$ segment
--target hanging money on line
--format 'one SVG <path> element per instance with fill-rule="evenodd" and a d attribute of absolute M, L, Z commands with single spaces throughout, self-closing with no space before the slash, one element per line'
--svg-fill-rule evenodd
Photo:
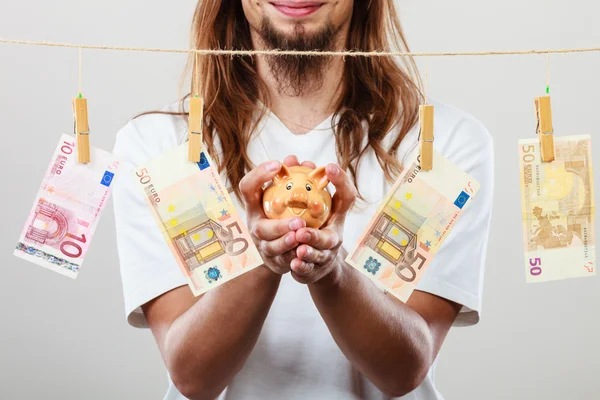
<path fill-rule="evenodd" d="M 349 253 L 346 262 L 403 302 L 408 300 L 424 273 L 464 210 L 472 202 L 481 185 L 458 168 L 439 153 L 434 152 L 433 159 L 434 168 L 430 171 L 421 171 L 417 160 L 407 163 L 407 167 L 397 180 L 382 203 L 360 239 L 356 248 Z"/>
<path fill-rule="evenodd" d="M 200 162 L 196 163 L 188 161 L 188 142 L 159 156 L 147 164 L 132 171 L 136 182 L 142 192 L 161 232 L 195 296 L 199 295 L 263 264 L 262 260 L 225 187 L 222 183 L 214 164 L 207 153 L 202 152 Z"/>
<path fill-rule="evenodd" d="M 591 155 L 591 140 L 589 135 L 555 137 L 555 162 L 542 162 L 540 156 L 540 145 L 538 139 L 519 140 L 519 154 L 525 260 L 526 281 L 532 283 L 596 275 L 595 260 L 595 247 L 593 175 Z"/>
<path fill-rule="evenodd" d="M 13 254 L 18 257 L 75 279 L 89 247 L 100 216 L 109 199 L 111 192 L 111 185 L 120 164 L 113 155 L 100 149 L 91 147 L 91 162 L 87 164 L 77 164 L 76 140 L 72 135 L 63 134 L 55 151 Z"/>

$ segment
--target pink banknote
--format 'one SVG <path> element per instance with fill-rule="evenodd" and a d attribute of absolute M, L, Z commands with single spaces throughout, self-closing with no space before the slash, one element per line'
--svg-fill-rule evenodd
<path fill-rule="evenodd" d="M 76 140 L 72 135 L 63 134 L 60 139 L 19 239 L 14 255 L 75 279 L 87 252 L 100 216 L 111 194 L 111 185 L 120 163 L 108 152 L 91 147 L 91 162 L 87 164 L 77 164 Z"/>

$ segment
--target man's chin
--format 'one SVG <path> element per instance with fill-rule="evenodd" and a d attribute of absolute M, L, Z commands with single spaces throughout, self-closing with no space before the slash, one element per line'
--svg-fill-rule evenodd
<path fill-rule="evenodd" d="M 295 50 L 303 50 L 302 45 L 300 44 L 314 42 L 325 29 L 327 29 L 326 24 L 319 27 L 313 24 L 312 25 L 303 23 L 294 25 L 272 27 L 280 38 L 291 44 L 297 44 L 293 47 L 301 46 Z"/>
<path fill-rule="evenodd" d="M 288 50 L 292 49 L 297 50 L 313 49 L 317 48 L 322 51 L 331 46 L 335 31 L 331 25 L 325 21 L 295 20 L 265 17 L 262 22 L 261 31 L 261 35 L 269 47 L 284 48 Z"/>
<path fill-rule="evenodd" d="M 278 91 L 283 94 L 298 96 L 320 88 L 323 83 L 323 69 L 329 61 L 329 57 L 307 57 L 283 55 L 266 59 L 278 84 Z M 286 50 L 310 51 L 315 50 L 330 50 L 334 39 L 334 31 L 331 25 L 325 24 L 321 29 L 317 29 L 312 35 L 308 32 L 306 24 L 295 24 L 292 29 L 279 27 L 272 21 L 264 18 L 261 31 L 261 36 L 268 48 Z"/>

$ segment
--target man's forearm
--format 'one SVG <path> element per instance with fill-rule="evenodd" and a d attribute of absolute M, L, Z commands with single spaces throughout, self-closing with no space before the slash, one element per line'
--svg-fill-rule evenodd
<path fill-rule="evenodd" d="M 176 371 L 176 377 L 172 376 L 174 383 L 183 394 L 192 399 L 214 399 L 226 387 L 245 362 L 256 342 L 277 291 L 281 278 L 263 265 L 225 284 L 208 292 L 174 322 L 169 330 L 166 341 L 166 353 L 171 355 L 168 361 L 169 371 Z"/>
<path fill-rule="evenodd" d="M 365 277 L 342 260 L 347 255 L 340 252 L 338 258 L 344 269 L 342 273 L 334 273 L 314 284 L 309 285 L 311 295 L 338 346 L 357 369 L 377 386 L 382 391 L 394 397 L 403 395 L 411 391 L 422 381 L 434 358 L 434 347 L 427 323 L 420 314 L 391 296 L 383 293 Z"/>

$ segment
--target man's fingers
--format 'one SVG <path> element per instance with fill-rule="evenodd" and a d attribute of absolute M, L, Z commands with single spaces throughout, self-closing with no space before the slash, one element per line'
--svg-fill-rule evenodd
<path fill-rule="evenodd" d="M 284 164 L 289 167 L 298 166 L 300 165 L 299 161 L 296 155 L 289 155 L 283 160 L 283 164 Z"/>
<path fill-rule="evenodd" d="M 296 155 L 290 155 L 285 158 L 283 162 L 286 166 L 290 167 L 295 166 L 305 166 L 314 169 L 316 168 L 316 164 L 310 161 L 303 161 L 300 165 L 300 163 Z"/>
<path fill-rule="evenodd" d="M 325 229 L 302 228 L 295 232 L 296 242 L 306 244 L 318 250 L 329 250 L 334 248 L 340 243 L 340 235 L 334 230 L 325 228 Z"/>
<path fill-rule="evenodd" d="M 240 182 L 239 185 L 240 192 L 246 205 L 247 212 L 251 213 L 262 212 L 262 206 L 261 201 L 263 184 L 273 179 L 281 168 L 281 163 L 278 161 L 270 161 L 262 164 L 252 170 L 245 175 Z"/>
<path fill-rule="evenodd" d="M 258 218 L 252 226 L 252 232 L 258 239 L 266 241 L 273 241 L 283 236 L 290 231 L 296 231 L 306 226 L 306 222 L 302 218 L 293 217 L 295 218 L 279 219 Z"/>
<path fill-rule="evenodd" d="M 294 258 L 291 262 L 290 266 L 291 270 L 292 271 L 296 274 L 300 276 L 305 277 L 309 275 L 313 272 L 315 268 L 315 264 L 303 261 L 297 258 Z"/>
<path fill-rule="evenodd" d="M 296 254 L 294 250 L 291 250 L 283 254 L 275 257 L 272 260 L 273 267 L 277 269 L 278 273 L 283 274 L 289 272 L 291 263 L 296 257 Z"/>
<path fill-rule="evenodd" d="M 295 239 L 295 232 L 289 232 L 289 233 L 277 239 L 270 241 L 260 241 L 260 249 L 262 253 L 269 257 L 275 257 L 283 254 L 297 246 L 297 243 Z"/>
<path fill-rule="evenodd" d="M 357 190 L 350 178 L 341 168 L 334 164 L 329 164 L 326 168 L 327 177 L 334 186 L 335 186 L 336 190 L 333 201 L 333 208 L 332 212 L 336 214 L 345 214 L 352 206 L 357 196 Z"/>
<path fill-rule="evenodd" d="M 312 247 L 308 245 L 302 244 L 296 250 L 296 255 L 298 259 L 307 263 L 322 264 L 326 263 L 327 254 L 332 253 L 326 250 L 324 251 L 317 250 Z"/>

